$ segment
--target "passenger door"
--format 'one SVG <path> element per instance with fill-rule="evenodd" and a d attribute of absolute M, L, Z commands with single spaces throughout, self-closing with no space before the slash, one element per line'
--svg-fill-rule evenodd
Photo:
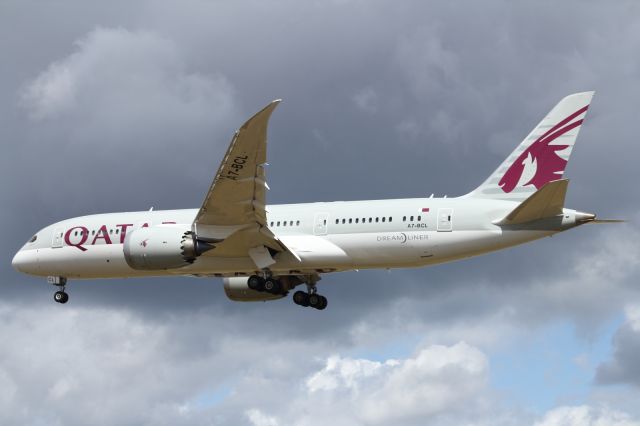
<path fill-rule="evenodd" d="M 452 232 L 452 222 L 453 208 L 438 208 L 438 213 L 437 232 Z"/>
<path fill-rule="evenodd" d="M 314 235 L 327 235 L 327 228 L 329 213 L 322 212 L 315 214 L 314 225 Z"/>
<path fill-rule="evenodd" d="M 63 240 L 64 230 L 61 228 L 57 228 L 56 230 L 55 228 L 52 238 L 52 248 L 59 248 L 63 247 Z"/>

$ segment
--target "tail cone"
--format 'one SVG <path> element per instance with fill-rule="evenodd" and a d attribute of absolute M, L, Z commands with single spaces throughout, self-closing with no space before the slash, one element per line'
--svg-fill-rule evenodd
<path fill-rule="evenodd" d="M 575 219 L 576 223 L 581 224 L 587 223 L 590 222 L 595 221 L 596 217 L 596 215 L 591 213 L 577 212 L 575 214 Z"/>

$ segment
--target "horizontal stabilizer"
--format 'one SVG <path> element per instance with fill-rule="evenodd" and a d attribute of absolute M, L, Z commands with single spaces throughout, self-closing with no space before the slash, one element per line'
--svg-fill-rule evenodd
<path fill-rule="evenodd" d="M 549 182 L 544 185 L 537 191 L 530 196 L 503 219 L 495 223 L 499 225 L 511 225 L 520 224 L 563 214 L 566 192 L 568 185 L 568 179 L 563 179 Z"/>

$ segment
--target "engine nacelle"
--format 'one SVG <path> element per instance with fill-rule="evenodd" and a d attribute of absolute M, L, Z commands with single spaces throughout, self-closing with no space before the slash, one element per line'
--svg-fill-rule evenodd
<path fill-rule="evenodd" d="M 197 257 L 205 251 L 212 249 L 212 245 L 197 240 L 191 231 L 190 225 L 184 227 L 168 226 L 144 227 L 127 234 L 123 249 L 126 262 L 132 268 L 138 270 L 164 270 L 184 267 L 194 262 Z"/>
<path fill-rule="evenodd" d="M 250 289 L 248 286 L 248 277 L 230 277 L 226 278 L 223 278 L 224 288 L 225 293 L 230 300 L 244 302 L 276 300 L 285 297 L 286 294 L 273 294 L 266 292 L 262 292 Z"/>

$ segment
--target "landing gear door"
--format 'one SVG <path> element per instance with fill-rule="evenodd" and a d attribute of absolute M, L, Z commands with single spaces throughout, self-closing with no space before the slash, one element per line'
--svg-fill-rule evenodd
<path fill-rule="evenodd" d="M 52 238 L 52 248 L 61 248 L 63 245 L 63 238 L 64 230 L 60 228 L 59 228 L 55 230 L 54 231 Z"/>
<path fill-rule="evenodd" d="M 452 222 L 453 208 L 438 208 L 438 213 L 437 232 L 448 232 L 452 231 Z"/>
<path fill-rule="evenodd" d="M 314 221 L 314 235 L 327 235 L 327 229 L 329 213 L 316 213 Z"/>

